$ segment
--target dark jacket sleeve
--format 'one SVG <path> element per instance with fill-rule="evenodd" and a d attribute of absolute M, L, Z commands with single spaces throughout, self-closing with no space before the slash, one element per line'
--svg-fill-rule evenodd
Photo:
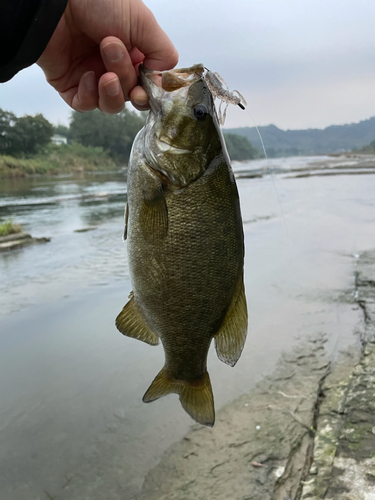
<path fill-rule="evenodd" d="M 4 82 L 9 80 L 19 71 L 35 63 L 42 54 L 50 39 L 66 7 L 68 0 L 0 0 L 0 82 Z"/>

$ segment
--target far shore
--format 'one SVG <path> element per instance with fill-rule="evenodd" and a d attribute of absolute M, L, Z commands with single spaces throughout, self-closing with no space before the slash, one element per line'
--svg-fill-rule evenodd
<path fill-rule="evenodd" d="M 88 172 L 102 170 L 115 170 L 120 168 L 112 159 L 105 155 L 95 157 L 95 156 L 84 157 L 74 153 L 62 154 L 51 153 L 47 155 L 28 158 L 17 158 L 10 156 L 0 155 L 0 179 L 6 179 L 28 177 L 35 175 L 54 175 L 81 172 Z"/>

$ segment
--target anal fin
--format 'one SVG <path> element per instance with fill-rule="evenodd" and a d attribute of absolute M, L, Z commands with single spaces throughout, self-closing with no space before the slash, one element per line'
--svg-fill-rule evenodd
<path fill-rule="evenodd" d="M 239 280 L 230 306 L 219 330 L 214 338 L 216 351 L 219 359 L 230 366 L 234 366 L 239 359 L 245 343 L 247 333 L 248 321 L 247 308 L 245 292 L 243 281 L 243 275 Z"/>
<path fill-rule="evenodd" d="M 214 426 L 215 418 L 214 402 L 211 384 L 208 372 L 206 372 L 202 378 L 193 382 L 171 379 L 167 374 L 164 366 L 146 392 L 143 398 L 143 402 L 148 403 L 156 400 L 169 394 L 174 393 L 178 394 L 181 404 L 184 409 L 194 420 L 203 425 L 210 427 Z"/>
<path fill-rule="evenodd" d="M 159 345 L 159 339 L 157 335 L 152 332 L 141 315 L 134 300 L 133 291 L 129 296 L 130 300 L 124 307 L 116 319 L 116 327 L 122 334 L 142 341 L 151 345 Z"/>

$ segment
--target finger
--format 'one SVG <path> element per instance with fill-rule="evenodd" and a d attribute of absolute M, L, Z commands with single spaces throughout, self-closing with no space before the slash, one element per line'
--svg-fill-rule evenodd
<path fill-rule="evenodd" d="M 134 87 L 130 94 L 130 100 L 133 106 L 140 111 L 144 111 L 149 109 L 150 108 L 149 104 L 148 97 L 144 89 L 140 86 L 135 86 L 137 87 Z"/>
<path fill-rule="evenodd" d="M 116 74 L 120 82 L 124 97 L 125 100 L 129 100 L 129 95 L 131 91 L 137 84 L 138 77 L 131 58 L 124 44 L 117 37 L 110 36 L 103 39 L 100 45 L 100 49 L 104 64 L 106 68 L 107 72 L 111 72 Z"/>
<path fill-rule="evenodd" d="M 139 51 L 136 47 L 132 47 L 128 52 L 129 52 L 129 55 L 132 61 L 133 66 L 136 68 L 142 63 L 145 57 L 144 54 Z"/>
<path fill-rule="evenodd" d="M 178 53 L 176 49 L 169 38 L 159 25 L 151 11 L 141 2 L 139 2 L 137 16 L 138 22 L 134 23 L 135 27 L 132 31 L 131 42 L 133 47 L 136 47 L 145 57 L 143 64 L 149 69 L 161 71 L 173 68 L 178 62 Z"/>
<path fill-rule="evenodd" d="M 78 88 L 76 92 L 73 96 L 71 102 L 71 107 L 78 111 L 88 111 L 96 109 L 98 102 L 98 89 L 96 77 L 94 71 L 88 71 L 81 76 L 79 83 Z M 70 89 L 74 91 L 74 89 Z"/>
<path fill-rule="evenodd" d="M 98 106 L 101 111 L 110 114 L 114 114 L 120 112 L 124 108 L 125 102 L 124 96 L 118 76 L 114 73 L 109 72 L 102 75 L 99 81 L 99 104 Z"/>
<path fill-rule="evenodd" d="M 71 107 L 79 111 L 86 111 L 94 109 L 98 106 L 98 79 L 102 74 L 106 72 L 99 50 L 97 52 L 88 57 L 81 63 L 73 67 L 73 71 L 68 73 L 66 77 L 55 80 L 48 79 L 49 83 L 58 91 L 60 95 L 67 103 Z"/>

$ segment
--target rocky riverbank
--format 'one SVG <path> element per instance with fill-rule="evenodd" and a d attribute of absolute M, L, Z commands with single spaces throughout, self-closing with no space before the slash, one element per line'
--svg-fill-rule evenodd
<path fill-rule="evenodd" d="M 30 245 L 48 242 L 50 241 L 50 238 L 43 237 L 39 238 L 32 237 L 29 233 L 23 232 L 19 232 L 17 233 L 11 234 L 4 236 L 0 236 L 0 252 L 8 251 Z"/>
<path fill-rule="evenodd" d="M 321 499 L 338 500 L 375 500 L 375 251 L 368 251 L 358 257 L 352 307 L 360 307 L 363 311 L 363 322 L 358 331 L 358 344 L 343 352 L 332 362 L 325 350 L 326 336 L 319 332 L 302 342 L 290 353 L 283 355 L 273 373 L 255 386 L 253 390 L 218 411 L 215 427 L 211 429 L 196 425 L 182 440 L 171 447 L 147 476 L 138 500 L 207 500 L 213 498 L 217 500 L 277 500 Z"/>
<path fill-rule="evenodd" d="M 375 330 L 375 251 L 362 253 L 358 261 L 356 276 L 356 299 L 364 313 L 364 327 L 360 333 L 361 343 L 361 350 L 358 357 L 345 359 L 335 366 L 323 385 L 322 389 L 325 396 L 319 412 L 313 457 L 313 464 L 309 476 L 302 489 L 302 499 L 317 500 L 323 498 L 327 500 L 375 500 Z"/>

